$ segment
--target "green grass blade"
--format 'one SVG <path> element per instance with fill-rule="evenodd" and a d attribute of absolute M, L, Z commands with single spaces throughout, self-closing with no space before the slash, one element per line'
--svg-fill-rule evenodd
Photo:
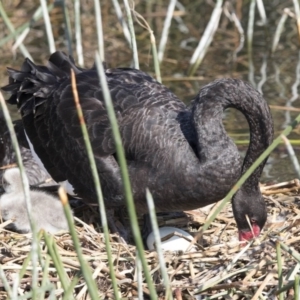
<path fill-rule="evenodd" d="M 146 195 L 149 212 L 152 228 L 153 230 L 154 238 L 156 245 L 156 249 L 163 279 L 163 283 L 166 290 L 165 299 L 173 299 L 172 295 L 172 291 L 170 283 L 169 278 L 165 264 L 165 259 L 164 259 L 162 247 L 158 224 L 157 221 L 155 209 L 153 198 L 149 190 L 147 188 L 146 193 Z"/>
<path fill-rule="evenodd" d="M 154 68 L 155 70 L 156 80 L 161 83 L 162 81 L 160 69 L 160 67 L 157 50 L 156 44 L 156 40 L 154 35 L 152 30 L 150 33 L 150 37 L 152 52 Z"/>
<path fill-rule="evenodd" d="M 251 84 L 255 87 L 256 85 L 254 78 L 254 74 L 253 57 L 253 50 L 252 52 L 253 44 L 253 32 L 255 16 L 255 12 L 256 0 L 251 0 L 250 4 L 249 13 L 248 23 L 247 36 L 247 47 L 249 66 L 249 74 L 248 79 Z"/>
<path fill-rule="evenodd" d="M 41 285 L 44 286 L 47 284 L 49 284 L 49 273 L 48 275 L 49 271 L 50 261 L 50 257 L 47 253 L 46 255 L 43 267 L 43 274 L 42 281 Z"/>
<path fill-rule="evenodd" d="M 287 151 L 291 161 L 296 174 L 297 174 L 297 177 L 300 178 L 300 165 L 298 159 L 292 146 L 289 140 L 284 136 L 282 136 L 282 139 L 285 144 Z"/>
<path fill-rule="evenodd" d="M 256 0 L 257 4 L 257 8 L 261 18 L 261 22 L 264 27 L 267 23 L 267 20 L 266 13 L 263 1 L 261 0 Z"/>
<path fill-rule="evenodd" d="M 106 107 L 108 115 L 111 125 L 117 154 L 118 162 L 119 163 L 122 177 L 126 202 L 129 215 L 131 222 L 131 226 L 136 246 L 142 263 L 146 279 L 150 293 L 152 299 L 157 299 L 156 291 L 155 290 L 144 253 L 144 249 L 141 235 L 137 219 L 131 187 L 127 166 L 125 155 L 120 134 L 118 127 L 117 121 L 112 101 L 108 87 L 104 70 L 100 57 L 96 53 L 96 65 L 98 72 L 100 83 L 104 97 Z"/>
<path fill-rule="evenodd" d="M 114 265 L 113 265 L 111 249 L 109 238 L 109 233 L 105 205 L 101 188 L 100 184 L 100 180 L 93 152 L 88 133 L 83 115 L 82 109 L 80 104 L 77 90 L 76 83 L 75 75 L 73 70 L 71 70 L 71 75 L 73 92 L 74 100 L 76 107 L 80 124 L 87 153 L 95 186 L 97 196 L 99 205 L 99 208 L 104 235 L 105 242 L 109 265 L 110 273 L 111 278 L 116 299 L 119 299 L 117 283 L 114 270 Z"/>
<path fill-rule="evenodd" d="M 46 0 L 40 0 L 41 5 L 43 13 L 44 23 L 45 25 L 48 42 L 49 49 L 50 53 L 51 54 L 56 51 L 54 39 L 52 29 L 52 27 L 48 11 L 47 6 Z"/>
<path fill-rule="evenodd" d="M 21 154 L 18 142 L 12 121 L 11 120 L 9 112 L 5 101 L 3 96 L 0 91 L 0 102 L 3 113 L 8 129 L 11 139 L 14 151 L 15 151 L 17 163 L 19 168 L 23 187 L 26 206 L 28 216 L 32 233 L 31 255 L 33 271 L 32 272 L 32 287 L 33 299 L 36 299 L 36 295 L 35 290 L 38 284 L 38 273 L 37 269 L 38 255 L 38 237 L 35 225 L 33 221 L 31 213 L 32 209 L 31 205 L 29 184 L 28 179 L 26 175 L 22 160 Z"/>
<path fill-rule="evenodd" d="M 139 63 L 137 47 L 136 41 L 134 28 L 132 16 L 131 11 L 129 4 L 127 0 L 123 0 L 127 16 L 129 27 L 130 34 L 131 38 L 131 42 L 133 54 L 134 68 L 139 69 Z"/>
<path fill-rule="evenodd" d="M 280 37 L 283 31 L 285 23 L 288 17 L 286 10 L 285 9 L 277 25 L 273 40 L 272 47 L 272 52 L 273 54 L 276 50 L 280 39 Z"/>
<path fill-rule="evenodd" d="M 84 59 L 83 54 L 82 39 L 81 28 L 80 9 L 80 0 L 75 0 L 74 3 L 74 11 L 75 33 L 76 49 L 78 61 L 79 66 L 84 67 Z"/>
<path fill-rule="evenodd" d="M 169 31 L 175 8 L 175 7 L 177 0 L 170 0 L 169 5 L 167 11 L 166 17 L 164 21 L 164 25 L 163 28 L 159 45 L 158 50 L 158 58 L 159 62 L 162 62 L 163 57 L 164 53 L 168 38 Z"/>
<path fill-rule="evenodd" d="M 124 19 L 120 5 L 118 1 L 119 0 L 112 0 L 117 17 L 122 27 L 125 38 L 128 43 L 128 44 L 132 50 L 131 39 L 130 33 L 126 22 Z"/>
<path fill-rule="evenodd" d="M 295 276 L 294 287 L 294 298 L 295 300 L 299 300 L 300 298 L 300 291 L 299 287 L 300 281 L 300 276 L 298 275 Z"/>
<path fill-rule="evenodd" d="M 78 277 L 74 277 L 74 278 L 69 285 L 67 289 L 64 290 L 64 295 L 62 299 L 63 300 L 70 300 L 74 299 L 74 289 L 77 284 L 79 280 L 79 278 Z"/>
<path fill-rule="evenodd" d="M 71 25 L 70 18 L 67 6 L 65 0 L 60 0 L 64 18 L 65 29 L 65 33 L 68 47 L 68 51 L 69 55 L 73 55 L 72 44 L 72 30 Z M 78 56 L 78 60 L 80 63 L 80 59 Z M 79 65 L 82 66 L 84 65 Z"/>
<path fill-rule="evenodd" d="M 0 278 L 4 287 L 4 288 L 8 295 L 9 299 L 12 299 L 13 297 L 13 292 L 8 282 L 4 272 L 1 266 L 1 263 L 0 266 Z"/>
<path fill-rule="evenodd" d="M 300 34 L 299 30 L 300 26 L 300 10 L 299 1 L 297 0 L 293 0 L 294 7 L 295 11 L 296 18 L 298 31 L 298 37 L 300 41 Z"/>
<path fill-rule="evenodd" d="M 19 34 L 23 34 L 21 33 L 25 30 L 28 30 L 28 28 L 32 27 L 35 22 L 41 19 L 42 15 L 42 9 L 40 6 L 35 12 L 33 15 L 33 16 L 30 21 L 25 23 L 19 27 L 15 29 L 12 33 L 0 40 L 0 47 L 1 47 L 8 42 L 13 39 L 16 39 Z M 47 8 L 49 12 L 53 9 L 54 5 L 55 4 L 51 4 L 47 6 Z M 0 4 L 1 6 L 1 2 Z"/>
<path fill-rule="evenodd" d="M 61 200 L 63 205 L 63 207 L 68 224 L 70 233 L 71 234 L 74 245 L 74 247 L 80 263 L 82 273 L 86 282 L 90 296 L 92 300 L 98 300 L 99 298 L 98 289 L 96 284 L 92 276 L 92 273 L 90 268 L 88 264 L 85 260 L 83 256 L 82 250 L 80 244 L 76 231 L 74 224 L 73 217 L 70 206 L 68 202 L 67 195 L 63 187 L 60 187 L 58 191 Z"/>
<path fill-rule="evenodd" d="M 2 17 L 4 22 L 8 28 L 11 32 L 13 34 L 15 34 L 15 29 L 13 25 L 9 19 L 6 13 L 2 4 L 2 1 L 0 1 L 0 14 Z M 30 58 L 33 62 L 33 60 L 27 49 L 22 42 L 19 46 L 19 47 L 21 51 L 24 56 Z M 18 36 L 16 34 L 15 38 L 17 39 Z"/>
<path fill-rule="evenodd" d="M 66 272 L 65 271 L 61 260 L 58 253 L 57 252 L 56 246 L 53 239 L 53 236 L 49 236 L 45 231 L 43 235 L 43 236 L 48 249 L 48 252 L 51 258 L 56 269 L 61 282 L 62 286 L 64 290 L 67 290 L 70 283 L 69 279 Z"/>
<path fill-rule="evenodd" d="M 105 61 L 104 41 L 103 36 L 102 21 L 101 10 L 100 1 L 98 0 L 94 0 L 95 12 L 96 24 L 98 40 L 98 47 L 101 59 L 101 61 Z"/>
<path fill-rule="evenodd" d="M 300 263 L 300 253 L 298 252 L 294 249 L 288 246 L 282 242 L 281 241 L 277 241 L 280 245 L 281 248 L 292 256 L 293 256 L 295 260 L 299 263 Z"/>
<path fill-rule="evenodd" d="M 193 76 L 199 66 L 203 60 L 204 57 L 213 39 L 213 38 L 218 26 L 222 11 L 223 0 L 217 0 L 217 1 L 212 14 L 209 22 L 197 47 L 193 54 L 192 58 L 190 60 L 190 67 L 188 72 L 188 76 Z"/>
<path fill-rule="evenodd" d="M 134 14 L 136 18 L 137 22 L 140 26 L 144 28 L 148 31 L 150 36 L 150 40 L 152 52 L 153 60 L 155 71 L 157 81 L 161 83 L 162 82 L 161 77 L 160 68 L 159 64 L 160 65 L 157 52 L 156 41 L 153 31 L 148 23 L 140 14 L 135 11 L 133 11 Z"/>

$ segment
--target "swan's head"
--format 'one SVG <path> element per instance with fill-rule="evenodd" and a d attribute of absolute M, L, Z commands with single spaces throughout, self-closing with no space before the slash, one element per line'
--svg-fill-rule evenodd
<path fill-rule="evenodd" d="M 240 189 L 234 196 L 232 201 L 234 216 L 237 223 L 239 234 L 239 241 L 247 241 L 259 236 L 260 232 L 264 226 L 267 219 L 267 214 L 266 205 L 264 200 L 258 188 L 254 188 L 250 192 L 246 192 L 245 189 Z"/>
<path fill-rule="evenodd" d="M 5 171 L 2 178 L 2 186 L 6 193 L 11 193 L 21 191 L 23 190 L 23 188 L 20 176 L 20 172 L 18 168 L 10 168 Z"/>

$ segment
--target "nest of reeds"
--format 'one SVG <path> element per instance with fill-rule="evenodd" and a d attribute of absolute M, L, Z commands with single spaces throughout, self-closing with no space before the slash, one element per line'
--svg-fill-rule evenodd
<path fill-rule="evenodd" d="M 294 294 L 299 286 L 299 279 L 297 275 L 300 265 L 299 243 L 300 221 L 299 207 L 300 201 L 300 184 L 298 180 L 270 186 L 262 186 L 261 189 L 265 196 L 268 208 L 268 222 L 260 238 L 246 245 L 241 245 L 237 239 L 237 231 L 230 204 L 224 209 L 196 243 L 197 252 L 164 252 L 164 258 L 174 298 L 179 299 L 276 299 L 281 292 L 281 299 L 294 299 Z M 62 287 L 72 281 L 71 296 L 77 299 L 90 299 L 87 282 L 85 282 L 71 236 L 66 232 L 51 236 L 40 232 L 39 237 L 38 281 L 40 285 L 47 280 L 52 287 L 51 292 L 45 291 L 43 298 L 63 298 L 65 291 Z M 8 299 L 11 295 L 7 292 L 30 296 L 32 280 L 32 266 L 30 256 L 32 241 L 31 234 L 20 234 L 4 229 L 8 222 L 0 224 L 1 253 L 0 258 L 2 276 L 6 277 L 6 282 L 0 282 L 0 299 Z M 101 299 L 115 299 L 111 280 L 107 254 L 103 235 L 98 224 L 98 213 L 96 209 L 87 207 L 81 210 L 80 220 L 75 217 L 77 233 L 84 257 L 92 271 Z M 111 244 L 115 273 L 120 296 L 124 298 L 137 298 L 142 294 L 146 300 L 150 293 L 137 261 L 136 247 L 116 242 L 117 236 L 111 234 Z M 187 211 L 184 217 L 169 219 L 167 215 L 159 216 L 158 221 L 159 225 L 175 226 L 196 235 L 216 206 L 211 206 L 205 210 Z M 164 299 L 166 291 L 160 268 L 157 251 L 146 251 L 145 254 L 155 288 L 160 299 Z M 58 260 L 61 264 L 61 270 L 57 269 Z"/>

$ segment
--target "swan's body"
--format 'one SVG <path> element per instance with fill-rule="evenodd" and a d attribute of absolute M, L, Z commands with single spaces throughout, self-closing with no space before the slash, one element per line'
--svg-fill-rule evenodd
<path fill-rule="evenodd" d="M 33 157 L 28 144 L 24 131 L 23 125 L 21 120 L 17 120 L 19 121 L 14 121 L 14 127 L 19 144 L 22 158 L 25 169 L 30 185 L 37 185 L 43 183 L 52 177 L 44 170 L 40 167 Z M 0 110 L 0 167 L 4 169 L 0 169 L 0 183 L 6 166 L 8 169 L 11 165 L 16 164 L 16 156 L 12 144 L 8 129 L 2 112 Z"/>
<path fill-rule="evenodd" d="M 26 232 L 30 232 L 31 229 L 27 213 L 24 193 L 19 170 L 18 168 L 13 168 L 5 171 L 2 179 L 5 192 L 0 198 L 0 209 L 1 215 L 4 220 L 12 219 L 14 221 L 11 224 L 14 230 L 24 233 Z M 68 225 L 64 213 L 61 201 L 57 198 L 47 193 L 40 190 L 31 190 L 30 195 L 32 210 L 32 217 L 36 225 L 37 230 L 43 229 L 44 230 L 51 233 L 55 233 L 61 230 L 68 230 Z"/>
<path fill-rule="evenodd" d="M 240 80 L 228 79 L 218 80 L 202 88 L 189 108 L 168 89 L 143 72 L 135 69 L 106 69 L 106 75 L 118 121 L 127 161 L 136 208 L 139 213 L 147 212 L 145 189 L 149 188 L 153 195 L 156 211 L 176 211 L 194 209 L 213 203 L 223 198 L 242 174 L 271 143 L 273 135 L 273 127 L 270 112 L 266 102 L 255 89 Z M 71 59 L 61 52 L 56 52 L 51 56 L 47 67 L 34 65 L 30 60 L 26 59 L 21 72 L 9 69 L 10 83 L 5 89 L 13 94 L 8 102 L 19 105 L 26 133 L 34 146 L 36 152 L 53 178 L 57 181 L 68 180 L 75 187 L 75 191 L 87 201 L 96 202 L 96 195 L 74 102 L 70 80 L 70 68 L 75 69 L 78 92 L 96 160 L 107 208 L 117 208 L 124 205 L 123 187 L 112 134 L 96 69 L 85 70 L 76 67 Z M 266 220 L 266 207 L 258 186 L 260 176 L 264 163 L 259 167 L 233 198 L 233 208 L 241 239 L 253 237 L 245 217 L 247 213 L 252 223 L 254 235 L 258 235 Z M 250 126 L 251 135 L 249 149 L 242 166 L 238 150 L 227 134 L 222 123 L 223 110 L 231 106 L 244 113 Z"/>

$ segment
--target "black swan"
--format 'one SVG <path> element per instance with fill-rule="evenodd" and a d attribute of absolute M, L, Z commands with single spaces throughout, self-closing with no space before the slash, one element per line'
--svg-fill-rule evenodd
<path fill-rule="evenodd" d="M 12 168 L 5 171 L 3 175 L 2 182 L 5 192 L 0 198 L 0 210 L 2 218 L 5 220 L 13 219 L 13 223 L 9 224 L 8 228 L 11 228 L 22 233 L 26 233 L 31 231 L 30 225 L 26 209 L 26 205 L 23 188 L 20 175 L 20 172 L 18 168 Z M 68 230 L 68 224 L 64 213 L 62 204 L 58 197 L 55 197 L 41 190 L 30 190 L 30 196 L 32 208 L 32 217 L 36 224 L 37 230 L 43 229 L 44 230 L 51 233 L 55 233 L 61 230 Z"/>
<path fill-rule="evenodd" d="M 30 185 L 37 185 L 43 183 L 51 177 L 46 170 L 41 169 L 41 168 L 33 157 L 28 144 L 25 134 L 22 122 L 21 120 L 17 120 L 13 122 L 15 131 L 19 144 L 22 158 L 25 169 Z M 0 184 L 2 179 L 3 174 L 6 168 L 12 167 L 12 165 L 16 164 L 16 156 L 12 144 L 9 132 L 4 117 L 3 113 L 0 109 Z"/>
<path fill-rule="evenodd" d="M 243 81 L 234 79 L 221 79 L 204 86 L 188 108 L 170 90 L 142 71 L 128 68 L 106 69 L 106 77 L 116 113 L 127 160 L 137 213 L 147 213 L 145 190 L 147 186 L 152 192 L 157 212 L 191 210 L 219 201 L 226 195 L 239 178 L 271 143 L 273 138 L 273 125 L 269 107 L 259 92 Z M 26 133 L 34 147 L 35 151 L 52 177 L 56 182 L 67 180 L 72 184 L 77 194 L 87 201 L 96 203 L 96 195 L 79 123 L 74 103 L 70 78 L 70 68 L 75 72 L 79 96 L 92 145 L 107 208 L 119 208 L 125 204 L 119 166 L 116 158 L 113 138 L 96 69 L 82 69 L 76 66 L 73 59 L 62 52 L 56 52 L 51 55 L 47 66 L 38 66 L 26 59 L 20 71 L 8 68 L 9 84 L 2 89 L 11 93 L 9 103 L 18 105 Z M 231 201 L 241 240 L 250 240 L 253 236 L 258 236 L 265 223 L 267 216 L 265 204 L 259 188 L 259 178 L 265 163 L 263 162 L 236 193 Z M 230 107 L 238 109 L 245 115 L 250 127 L 250 145 L 243 164 L 236 146 L 226 133 L 222 120 L 223 110 Z M 247 215 L 252 226 L 248 226 Z"/>

